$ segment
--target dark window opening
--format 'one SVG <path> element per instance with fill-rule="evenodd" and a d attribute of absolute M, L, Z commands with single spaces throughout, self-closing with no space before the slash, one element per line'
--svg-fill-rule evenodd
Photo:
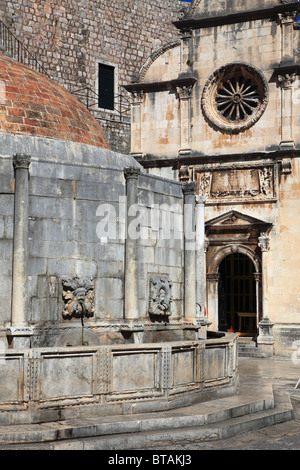
<path fill-rule="evenodd" d="M 115 76 L 115 70 L 113 66 L 103 64 L 99 64 L 99 102 L 98 104 L 100 108 L 111 110 L 114 110 L 114 93 L 115 85 L 114 81 L 115 79 L 114 74 Z"/>

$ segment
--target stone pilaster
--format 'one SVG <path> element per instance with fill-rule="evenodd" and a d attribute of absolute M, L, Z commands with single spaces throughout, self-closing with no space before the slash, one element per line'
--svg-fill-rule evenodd
<path fill-rule="evenodd" d="M 293 84 L 296 79 L 296 73 L 289 73 L 291 74 L 278 75 L 278 81 L 280 85 L 281 89 L 281 139 L 280 146 L 283 148 L 294 148 L 293 123 Z"/>
<path fill-rule="evenodd" d="M 289 60 L 293 59 L 293 50 L 294 46 L 293 41 L 293 26 L 296 19 L 297 13 L 296 11 L 286 11 L 288 12 L 279 13 L 278 17 L 281 28 L 281 60 Z"/>
<path fill-rule="evenodd" d="M 190 110 L 191 104 L 192 84 L 187 86 L 182 86 L 176 88 L 179 99 L 180 105 L 180 144 L 179 155 L 183 155 L 191 153 L 191 141 L 190 143 L 191 138 L 190 134 L 191 126 L 191 114 Z"/>
<path fill-rule="evenodd" d="M 143 95 L 143 91 L 133 91 L 132 94 L 131 117 L 131 155 L 136 156 L 142 156 L 142 137 L 141 118 Z"/>
<path fill-rule="evenodd" d="M 216 272 L 217 273 L 207 273 L 206 279 L 207 285 L 207 293 L 208 297 L 207 306 L 208 315 L 212 325 L 212 330 L 218 330 L 218 293 L 220 277 L 220 273 Z"/>

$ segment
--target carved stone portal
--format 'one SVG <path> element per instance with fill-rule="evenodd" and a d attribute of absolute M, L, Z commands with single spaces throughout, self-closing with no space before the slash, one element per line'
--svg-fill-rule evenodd
<path fill-rule="evenodd" d="M 167 276 L 159 275 L 157 276 L 151 276 L 149 283 L 149 315 L 157 319 L 163 317 L 167 317 L 171 316 L 171 303 L 173 299 L 172 292 L 172 283 Z"/>
<path fill-rule="evenodd" d="M 66 278 L 62 280 L 63 292 L 63 298 L 65 305 L 62 315 L 64 319 L 79 318 L 83 319 L 83 317 L 91 318 L 94 314 L 94 284 L 92 278 L 88 279 L 83 279 L 76 277 L 72 278 Z"/>

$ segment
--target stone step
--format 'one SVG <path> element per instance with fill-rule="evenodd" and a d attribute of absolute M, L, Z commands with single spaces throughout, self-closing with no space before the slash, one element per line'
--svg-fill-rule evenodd
<path fill-rule="evenodd" d="M 49 449 L 70 449 L 78 447 L 97 450 L 128 449 L 146 449 L 157 444 L 168 444 L 177 442 L 201 441 L 222 439 L 246 432 L 293 419 L 293 410 L 288 392 L 282 391 L 273 392 L 255 400 L 253 397 L 237 396 L 225 398 L 166 412 L 138 415 L 116 416 L 96 418 L 81 418 L 67 421 L 27 425 L 0 426 L 0 450 L 8 449 L 15 445 L 20 448 L 31 443 L 33 447 L 38 443 L 42 443 Z"/>
<path fill-rule="evenodd" d="M 261 357 L 259 358 L 267 357 L 265 356 L 267 355 L 260 351 L 260 350 L 253 341 L 245 340 L 244 341 L 239 339 L 238 344 L 238 351 L 239 357 Z"/>

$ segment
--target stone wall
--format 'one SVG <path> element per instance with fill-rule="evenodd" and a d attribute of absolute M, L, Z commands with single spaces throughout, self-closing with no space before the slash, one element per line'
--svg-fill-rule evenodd
<path fill-rule="evenodd" d="M 146 319 L 149 315 L 149 308 L 150 280 L 164 277 L 171 283 L 172 299 L 170 321 L 181 321 L 183 314 L 183 268 L 184 262 L 183 241 L 183 200 L 181 184 L 162 178 L 149 175 L 141 175 L 139 179 L 139 204 L 145 208 L 145 223 L 141 225 L 142 236 L 139 241 L 139 258 L 142 262 L 140 264 L 140 311 L 146 313 Z"/>
<path fill-rule="evenodd" d="M 85 87 L 90 87 L 92 91 L 97 92 L 97 63 L 102 62 L 116 66 L 117 93 L 121 92 L 122 85 L 131 81 L 150 54 L 162 45 L 176 37 L 177 32 L 171 21 L 177 19 L 177 12 L 183 4 L 178 0 L 167 0 L 163 2 L 156 0 L 145 2 L 141 0 L 129 0 L 125 1 L 111 0 L 72 1 L 49 0 L 42 2 L 34 2 L 30 0 L 21 0 L 17 2 L 9 0 L 0 2 L 0 17 L 22 43 L 39 61 L 51 77 L 72 91 Z M 107 137 L 111 137 L 110 142 L 113 150 L 128 153 L 130 128 L 125 124 L 121 125 L 117 123 L 114 126 L 114 134 L 110 136 L 110 127 L 108 123 Z M 118 121 L 118 113 L 109 113 L 108 120 Z M 105 129 L 107 116 L 97 112 Z"/>
<path fill-rule="evenodd" d="M 29 201 L 28 270 L 27 283 L 29 323 L 35 330 L 33 342 L 36 346 L 75 345 L 85 342 L 92 344 L 100 341 L 125 342 L 119 328 L 124 320 L 125 226 L 126 187 L 123 168 L 134 165 L 140 167 L 131 157 L 83 144 L 6 134 L 2 136 L 1 176 L 3 183 L 0 199 L 0 247 L 2 255 L 1 286 L 1 329 L 11 322 L 11 288 L 13 240 L 13 211 L 15 184 L 12 155 L 26 149 L 31 158 L 29 173 Z M 136 213 L 139 269 L 139 321 L 152 325 L 149 314 L 150 276 L 165 276 L 172 286 L 168 291 L 171 296 L 170 323 L 183 322 L 183 295 L 182 291 L 183 275 L 183 197 L 181 183 L 145 174 L 139 175 L 138 208 L 147 216 L 139 221 L 139 212 Z M 83 287 L 92 282 L 93 308 L 83 319 L 72 311 L 69 300 L 73 297 L 71 283 Z M 153 220 L 152 205 L 158 209 Z"/>

